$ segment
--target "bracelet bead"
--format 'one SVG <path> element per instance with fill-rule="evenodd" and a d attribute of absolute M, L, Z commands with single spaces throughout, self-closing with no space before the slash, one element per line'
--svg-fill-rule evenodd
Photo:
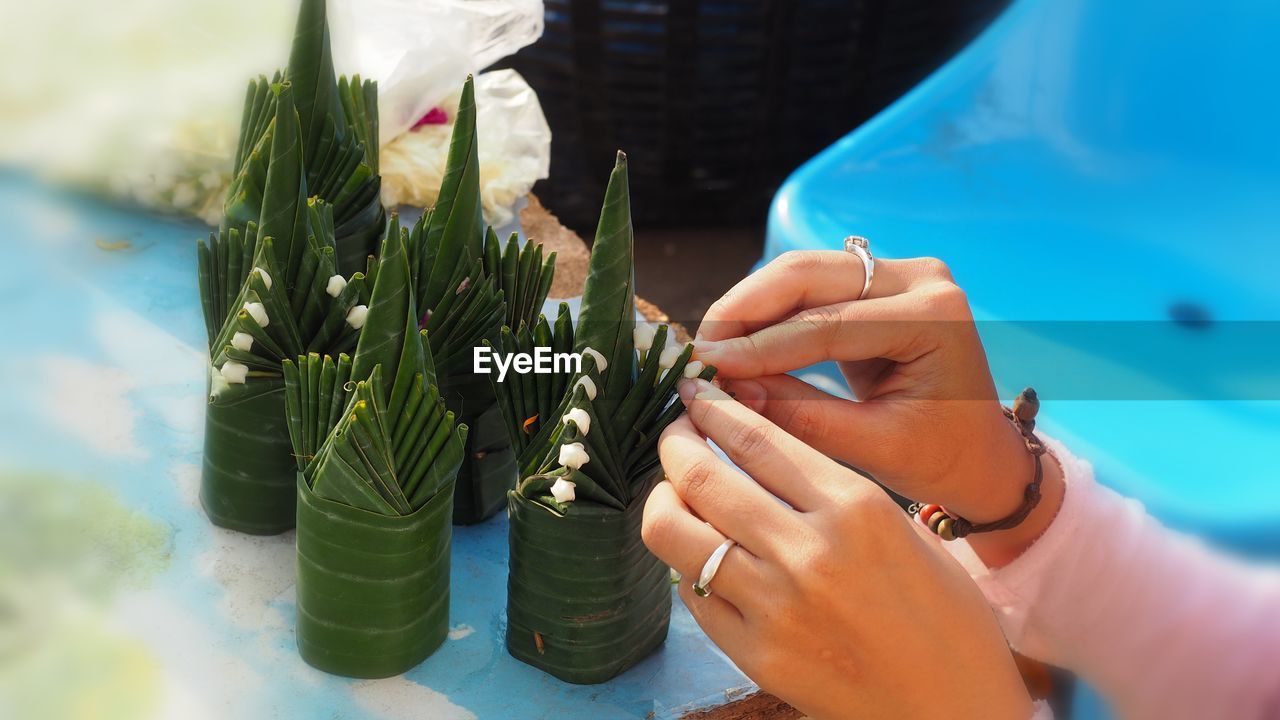
<path fill-rule="evenodd" d="M 1010 515 L 1000 520 L 975 525 L 967 519 L 950 513 L 938 504 L 913 504 L 909 511 L 915 511 L 918 519 L 943 540 L 949 541 L 965 537 L 970 534 L 1010 529 L 1017 526 L 1027 517 L 1040 501 L 1040 484 L 1043 478 L 1042 456 L 1048 451 L 1042 441 L 1034 435 L 1035 419 L 1039 409 L 1039 400 L 1033 388 L 1026 388 L 1016 399 L 1012 409 L 1003 409 L 1005 416 L 1021 434 L 1026 448 L 1034 460 L 1034 475 L 1024 492 L 1024 500 L 1021 506 Z"/>
<path fill-rule="evenodd" d="M 936 532 L 942 539 L 947 541 L 956 539 L 953 531 L 954 521 L 951 517 L 944 515 L 943 519 L 936 525 Z"/>
<path fill-rule="evenodd" d="M 937 513 L 942 512 L 942 507 L 937 504 L 928 504 L 921 508 L 918 515 L 921 522 L 927 525 L 932 517 Z"/>

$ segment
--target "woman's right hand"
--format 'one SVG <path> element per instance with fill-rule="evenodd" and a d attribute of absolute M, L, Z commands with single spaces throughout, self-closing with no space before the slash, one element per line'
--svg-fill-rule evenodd
<path fill-rule="evenodd" d="M 1004 417 L 967 299 L 944 264 L 935 259 L 879 260 L 868 297 L 859 300 L 865 269 L 859 256 L 839 251 L 787 252 L 741 282 L 711 307 L 701 323 L 695 343 L 699 359 L 718 368 L 718 376 L 738 399 L 808 445 L 864 471 L 902 495 L 918 501 L 937 503 L 977 524 L 1002 519 L 1019 507 L 1034 464 L 1017 430 Z M 975 548 L 993 566 L 1007 562 L 1040 534 L 1056 512 L 1062 494 L 1056 463 L 1046 460 L 1042 504 L 1020 527 L 988 537 L 973 536 Z M 829 360 L 837 361 L 858 402 L 834 397 L 784 373 Z"/>
<path fill-rule="evenodd" d="M 809 715 L 822 718 L 927 718 L 935 716 L 1021 720 L 1031 716 L 1030 703 L 996 619 L 983 596 L 960 566 L 874 484 L 801 443 L 704 380 L 682 381 L 679 395 L 688 412 L 665 430 L 658 446 L 668 482 L 657 484 L 644 508 L 643 538 L 649 549 L 684 575 L 679 590 L 692 615 L 709 635 L 754 681 Z M 729 537 L 735 541 L 709 585 L 714 595 L 698 598 L 691 588 L 706 560 Z M 718 458 L 705 439 L 712 439 L 749 478 Z"/>

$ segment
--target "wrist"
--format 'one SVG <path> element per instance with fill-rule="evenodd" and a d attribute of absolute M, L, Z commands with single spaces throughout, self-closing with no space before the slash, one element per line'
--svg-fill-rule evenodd
<path fill-rule="evenodd" d="M 1052 453 L 1045 453 L 1041 458 L 1043 473 L 1040 502 L 1022 522 L 1010 529 L 969 535 L 967 541 L 976 554 L 988 567 L 997 568 L 1008 564 L 1017 558 L 1042 536 L 1056 517 L 1061 507 L 1065 493 L 1064 475 L 1061 464 Z M 1028 474 L 1023 480 L 1023 489 L 1032 478 Z M 1029 462 L 1033 464 L 1030 453 L 1023 448 Z"/>
<path fill-rule="evenodd" d="M 984 449 L 972 462 L 971 480 L 962 485 L 967 489 L 964 495 L 944 505 L 948 512 L 962 517 L 973 525 L 994 523 L 1009 518 L 1026 504 L 1028 486 L 1035 480 L 1037 457 L 1031 452 L 1021 431 L 998 407 L 987 418 L 987 427 L 978 434 L 987 440 L 979 445 Z M 1043 453 L 1038 459 L 1041 465 L 1040 499 L 1021 521 L 1009 529 L 970 533 L 966 538 L 974 552 L 990 567 L 1001 567 L 1020 555 L 1045 532 L 1056 516 L 1065 493 L 1062 466 L 1051 453 Z"/>

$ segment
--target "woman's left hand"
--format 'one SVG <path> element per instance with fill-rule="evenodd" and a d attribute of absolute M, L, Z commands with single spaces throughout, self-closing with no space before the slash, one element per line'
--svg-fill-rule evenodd
<path fill-rule="evenodd" d="M 668 481 L 656 486 L 644 510 L 643 538 L 653 552 L 684 575 L 679 592 L 698 623 L 750 678 L 801 711 L 818 718 L 980 717 L 1024 720 L 1032 715 L 1031 704 L 990 606 L 962 569 L 873 483 L 818 453 L 703 380 L 683 382 L 679 393 L 689 412 L 665 431 L 659 448 Z M 736 541 L 710 585 L 712 597 L 698 597 L 691 589 L 709 555 L 728 537 Z M 712 439 L 750 478 L 721 461 L 704 438 Z"/>

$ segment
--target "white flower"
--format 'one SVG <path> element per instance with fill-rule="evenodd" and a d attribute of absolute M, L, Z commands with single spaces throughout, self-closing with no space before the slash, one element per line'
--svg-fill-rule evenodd
<path fill-rule="evenodd" d="M 583 387 L 589 400 L 593 400 L 596 399 L 597 393 L 597 389 L 593 380 L 588 376 L 583 375 L 575 385 L 575 389 L 579 386 Z"/>
<path fill-rule="evenodd" d="M 646 352 L 652 347 L 656 332 L 656 327 L 650 323 L 644 322 L 638 322 L 633 332 L 633 339 L 636 350 L 642 353 Z"/>
<path fill-rule="evenodd" d="M 346 322 L 354 329 L 358 330 L 362 328 L 367 318 L 368 308 L 366 305 L 358 305 L 351 308 L 346 317 Z"/>
<path fill-rule="evenodd" d="M 577 427 L 583 437 L 588 435 L 590 427 L 590 417 L 584 408 L 576 408 L 562 416 L 562 422 L 566 424 L 572 421 Z"/>
<path fill-rule="evenodd" d="M 574 470 L 578 469 L 589 462 L 589 457 L 584 447 L 583 443 L 569 443 L 561 446 L 559 453 L 559 462 L 561 466 Z"/>
<path fill-rule="evenodd" d="M 248 371 L 247 365 L 232 361 L 227 361 L 220 369 L 220 373 L 229 384 L 245 384 Z"/>
<path fill-rule="evenodd" d="M 677 345 L 673 345 L 664 349 L 659 357 L 659 367 L 663 369 L 669 369 L 673 367 L 685 349 Z"/>
<path fill-rule="evenodd" d="M 557 502 L 562 503 L 573 502 L 576 498 L 575 492 L 576 484 L 563 478 L 559 478 L 553 484 L 549 490 Z"/>
<path fill-rule="evenodd" d="M 266 271 L 259 267 L 255 267 L 254 271 L 260 276 L 263 283 L 268 290 L 270 290 L 272 286 L 272 279 Z"/>
<path fill-rule="evenodd" d="M 253 336 L 247 333 L 241 332 L 235 332 L 231 339 L 231 345 L 239 350 L 247 352 L 251 350 L 254 340 Z"/>
<path fill-rule="evenodd" d="M 582 352 L 582 354 L 591 356 L 595 361 L 596 367 L 598 371 L 603 372 L 607 369 L 608 364 L 603 354 L 594 349 L 589 347 L 585 347 Z"/>
<path fill-rule="evenodd" d="M 335 274 L 328 281 L 326 288 L 327 294 L 334 298 L 338 298 L 345 289 L 347 285 L 346 279 L 341 275 Z"/>
<path fill-rule="evenodd" d="M 255 302 L 246 302 L 243 306 L 243 310 L 247 312 L 263 329 L 269 325 L 269 318 L 263 304 Z"/>
<path fill-rule="evenodd" d="M 685 366 L 683 374 L 685 378 L 690 379 L 698 377 L 704 369 L 704 363 L 695 360 L 690 362 Z"/>

